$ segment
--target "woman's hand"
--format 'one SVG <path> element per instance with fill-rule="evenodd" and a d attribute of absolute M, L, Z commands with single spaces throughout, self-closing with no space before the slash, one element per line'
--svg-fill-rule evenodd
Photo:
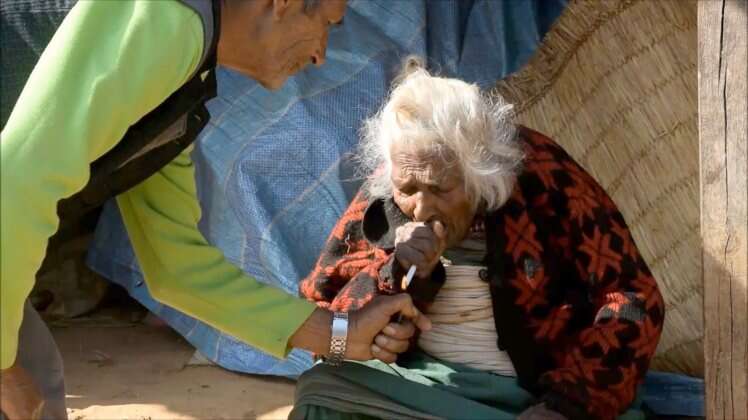
<path fill-rule="evenodd" d="M 446 239 L 447 235 L 446 229 L 441 222 L 437 221 L 430 225 L 422 222 L 409 222 L 396 229 L 395 248 L 394 255 L 399 264 L 406 270 L 415 265 L 417 269 L 416 276 L 420 278 L 429 278 L 437 264 L 446 247 L 447 241 Z"/>

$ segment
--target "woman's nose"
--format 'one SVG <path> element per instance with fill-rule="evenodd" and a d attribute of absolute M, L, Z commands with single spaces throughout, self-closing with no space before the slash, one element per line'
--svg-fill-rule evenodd
<path fill-rule="evenodd" d="M 415 200 L 415 205 L 414 209 L 413 214 L 414 221 L 419 222 L 427 222 L 431 221 L 436 214 L 434 206 L 433 199 L 429 193 L 418 192 L 414 198 Z"/>

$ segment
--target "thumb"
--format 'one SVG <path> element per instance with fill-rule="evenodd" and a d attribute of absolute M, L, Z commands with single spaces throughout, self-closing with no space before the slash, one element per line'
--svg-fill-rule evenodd
<path fill-rule="evenodd" d="M 432 327 L 431 321 L 423 314 L 422 314 L 414 304 L 410 296 L 405 293 L 401 293 L 393 296 L 388 300 L 389 306 L 386 310 L 389 314 L 391 316 L 395 314 L 400 313 L 406 318 L 410 319 L 416 326 L 418 328 L 423 331 L 429 331 Z"/>

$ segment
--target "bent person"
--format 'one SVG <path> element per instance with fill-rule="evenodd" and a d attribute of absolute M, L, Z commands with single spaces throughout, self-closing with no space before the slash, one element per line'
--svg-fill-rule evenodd
<path fill-rule="evenodd" d="M 620 211 L 600 186 L 552 140 L 530 129 L 511 124 L 511 107 L 500 99 L 483 96 L 476 86 L 454 79 L 435 77 L 411 60 L 379 113 L 366 121 L 360 159 L 370 176 L 331 234 L 315 269 L 301 284 L 302 293 L 323 308 L 354 313 L 370 304 L 376 296 L 406 291 L 434 324 L 431 330 L 422 332 L 395 364 L 346 362 L 338 367 L 320 363 L 300 378 L 292 418 L 436 418 L 607 419 L 622 415 L 636 417 L 642 413 L 631 406 L 658 343 L 664 319 L 664 304 L 654 278 L 640 255 Z M 374 345 L 390 346 L 386 337 L 378 337 Z M 408 284 L 410 270 L 416 271 Z"/>

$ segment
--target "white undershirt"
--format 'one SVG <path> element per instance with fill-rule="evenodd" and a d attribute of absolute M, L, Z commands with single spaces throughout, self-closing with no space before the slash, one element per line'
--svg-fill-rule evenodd
<path fill-rule="evenodd" d="M 480 279 L 479 272 L 486 267 L 467 265 L 452 265 L 447 262 L 445 266 L 446 272 L 446 280 L 426 314 L 433 323 L 432 329 L 422 333 L 418 341 L 419 347 L 430 355 L 445 361 L 463 364 L 473 368 L 506 376 L 516 376 L 516 372 L 507 353 L 498 349 L 491 297 L 488 283 Z"/>

